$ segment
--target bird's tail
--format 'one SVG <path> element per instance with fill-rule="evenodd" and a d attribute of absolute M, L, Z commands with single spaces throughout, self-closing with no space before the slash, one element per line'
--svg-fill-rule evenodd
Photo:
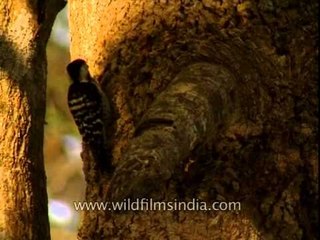
<path fill-rule="evenodd" d="M 103 172 L 112 173 L 114 169 L 113 165 L 112 164 L 112 156 L 111 149 L 107 149 L 105 145 L 104 147 L 104 144 L 100 144 L 99 146 L 95 145 L 96 146 L 90 146 L 89 144 L 89 149 L 94 159 L 97 170 L 99 170 Z"/>

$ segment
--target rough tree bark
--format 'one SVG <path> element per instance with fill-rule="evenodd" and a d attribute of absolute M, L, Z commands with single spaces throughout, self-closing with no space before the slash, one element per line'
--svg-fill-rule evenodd
<path fill-rule="evenodd" d="M 0 2 L 0 53 L 0 92 L 1 96 L 0 103 L 0 239 L 50 239 L 47 203 L 46 180 L 43 158 L 43 144 L 46 86 L 46 46 L 56 14 L 62 9 L 65 4 L 64 0 L 50 0 L 44 1 L 28 0 L 14 1 L 8 0 Z"/>
<path fill-rule="evenodd" d="M 133 1 L 82 1 L 70 0 L 71 59 L 82 58 L 88 61 L 92 73 L 102 84 L 106 93 L 113 99 L 114 123 L 110 128 L 110 143 L 113 147 L 113 161 L 117 168 L 111 179 L 93 171 L 92 160 L 88 154 L 83 153 L 84 167 L 87 184 L 86 201 L 98 201 L 117 200 L 127 197 L 152 197 L 158 200 L 188 200 L 194 197 L 207 201 L 241 201 L 243 209 L 239 212 L 136 212 L 114 213 L 98 211 L 84 212 L 84 217 L 79 233 L 80 239 L 280 239 L 315 239 L 317 235 L 318 168 L 317 155 L 317 45 L 317 1 L 234 1 L 151 1 L 147 0 Z"/>

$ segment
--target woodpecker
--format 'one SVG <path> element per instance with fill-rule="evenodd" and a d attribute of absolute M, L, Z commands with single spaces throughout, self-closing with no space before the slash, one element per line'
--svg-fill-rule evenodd
<path fill-rule="evenodd" d="M 83 145 L 88 146 L 97 165 L 96 165 L 100 170 L 107 171 L 112 171 L 111 154 L 107 148 L 106 139 L 106 130 L 105 126 L 110 120 L 110 105 L 108 99 L 101 89 L 98 83 L 91 77 L 87 63 L 81 59 L 77 59 L 68 64 L 67 71 L 72 82 L 68 91 L 68 106 L 80 133 L 82 137 Z"/>

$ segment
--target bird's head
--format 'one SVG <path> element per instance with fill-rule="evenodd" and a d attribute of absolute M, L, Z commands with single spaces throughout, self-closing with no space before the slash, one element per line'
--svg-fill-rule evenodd
<path fill-rule="evenodd" d="M 70 77 L 73 82 L 87 82 L 91 80 L 91 77 L 89 72 L 89 68 L 85 60 L 81 59 L 76 59 L 67 65 L 67 71 Z"/>

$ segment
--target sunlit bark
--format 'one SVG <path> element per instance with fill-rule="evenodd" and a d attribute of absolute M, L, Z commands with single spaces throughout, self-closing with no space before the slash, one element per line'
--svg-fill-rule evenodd
<path fill-rule="evenodd" d="M 0 93 L 1 97 L 0 102 L 0 239 L 50 239 L 47 204 L 46 181 L 43 158 L 43 134 L 44 126 L 46 86 L 46 45 L 55 16 L 65 3 L 61 0 L 34 1 L 30 0 L 13 1 L 7 0 L 0 2 Z"/>

